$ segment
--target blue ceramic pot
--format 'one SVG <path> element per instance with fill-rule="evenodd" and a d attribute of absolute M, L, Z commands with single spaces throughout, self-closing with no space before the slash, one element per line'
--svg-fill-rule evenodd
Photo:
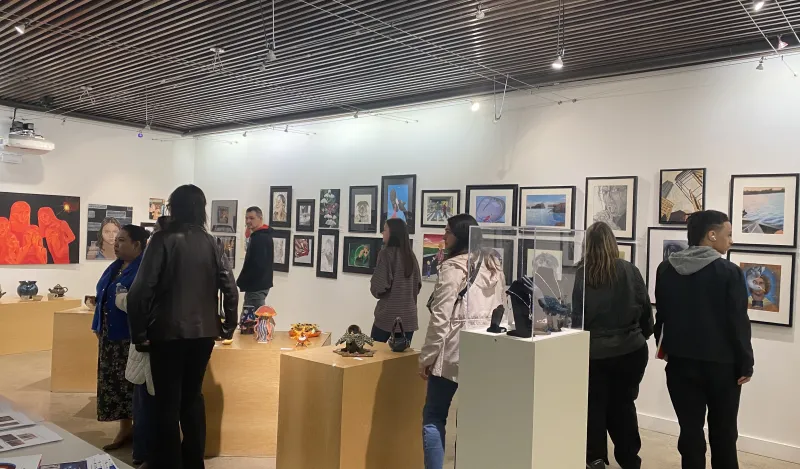
<path fill-rule="evenodd" d="M 19 281 L 20 284 L 17 289 L 17 294 L 21 297 L 30 297 L 38 295 L 39 290 L 37 284 L 36 286 L 36 281 Z"/>

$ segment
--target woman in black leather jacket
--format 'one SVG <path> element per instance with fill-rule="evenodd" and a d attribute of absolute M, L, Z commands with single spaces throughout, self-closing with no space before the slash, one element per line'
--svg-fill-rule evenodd
<path fill-rule="evenodd" d="M 211 235 L 206 232 L 206 200 L 202 190 L 193 185 L 184 185 L 174 191 L 168 200 L 172 219 L 163 230 L 155 233 L 148 245 L 137 276 L 127 296 L 131 336 L 134 344 L 149 344 L 151 368 L 155 390 L 155 436 L 151 468 L 202 468 L 205 448 L 205 410 L 201 389 L 204 375 L 216 337 L 231 338 L 237 322 L 238 291 L 230 268 Z M 218 292 L 223 294 L 224 324 L 220 320 L 218 309 Z"/>

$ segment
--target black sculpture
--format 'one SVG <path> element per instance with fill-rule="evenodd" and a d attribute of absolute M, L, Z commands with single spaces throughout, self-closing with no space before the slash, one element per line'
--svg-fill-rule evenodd
<path fill-rule="evenodd" d="M 342 336 L 336 343 L 336 345 L 345 344 L 345 348 L 336 350 L 334 352 L 346 357 L 356 357 L 365 356 L 370 357 L 374 355 L 375 351 L 373 350 L 367 350 L 363 347 L 368 343 L 371 347 L 374 343 L 372 338 L 362 333 L 360 327 L 356 325 L 352 325 L 347 328 L 347 333 Z"/>
<path fill-rule="evenodd" d="M 500 334 L 507 331 L 506 327 L 501 327 L 500 324 L 505 311 L 504 305 L 500 305 L 493 310 L 490 327 L 487 330 L 487 332 Z"/>
<path fill-rule="evenodd" d="M 533 333 L 532 302 L 533 283 L 531 277 L 521 277 L 513 282 L 507 291 L 511 300 L 514 319 L 515 330 L 507 332 L 507 335 L 516 337 L 527 338 L 531 338 Z"/>

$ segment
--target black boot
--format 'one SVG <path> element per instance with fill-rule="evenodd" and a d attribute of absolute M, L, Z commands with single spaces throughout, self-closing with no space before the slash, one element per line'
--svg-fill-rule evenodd
<path fill-rule="evenodd" d="M 601 459 L 599 459 L 591 463 L 587 463 L 586 468 L 589 469 L 606 469 L 606 465 L 604 461 Z"/>

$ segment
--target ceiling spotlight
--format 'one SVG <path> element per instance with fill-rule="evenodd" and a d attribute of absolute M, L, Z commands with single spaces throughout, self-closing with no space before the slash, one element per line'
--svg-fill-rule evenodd
<path fill-rule="evenodd" d="M 754 11 L 758 11 L 762 9 L 764 6 L 766 2 L 765 0 L 754 0 L 752 3 L 752 8 Z"/>
<path fill-rule="evenodd" d="M 480 4 L 479 4 L 476 11 L 475 16 L 476 19 L 480 20 L 484 19 L 485 15 L 485 10 L 484 12 L 482 3 Z"/>
<path fill-rule="evenodd" d="M 268 48 L 267 57 L 267 61 L 269 62 L 273 62 L 277 60 L 277 58 L 276 54 L 272 45 L 271 44 L 269 50 Z"/>
<path fill-rule="evenodd" d="M 763 71 L 764 69 L 763 65 L 764 61 L 764 57 L 761 57 L 761 58 L 756 68 L 756 70 Z"/>
<path fill-rule="evenodd" d="M 471 106 L 471 110 L 474 112 L 478 111 L 480 108 L 480 103 L 478 102 L 473 102 Z"/>
<path fill-rule="evenodd" d="M 150 131 L 151 129 L 151 127 L 149 123 L 147 124 L 146 125 L 143 130 Z"/>
<path fill-rule="evenodd" d="M 355 119 L 359 118 L 359 111 L 356 111 L 354 115 L 354 118 L 357 118 Z"/>
<path fill-rule="evenodd" d="M 284 131 L 286 133 L 288 133 L 289 127 L 290 126 L 286 125 Z"/>
<path fill-rule="evenodd" d="M 242 137 L 245 137 L 246 139 L 247 135 L 247 131 L 245 131 L 242 135 Z"/>
<path fill-rule="evenodd" d="M 778 36 L 778 37 L 777 49 L 780 50 L 784 49 L 790 45 L 786 42 L 782 40 L 782 36 Z"/>
<path fill-rule="evenodd" d="M 15 29 L 17 33 L 21 35 L 25 33 L 27 28 L 30 24 L 30 21 L 27 20 L 22 22 L 15 25 L 14 28 Z"/>
<path fill-rule="evenodd" d="M 559 54 L 556 59 L 552 64 L 552 68 L 556 70 L 561 70 L 564 66 L 564 65 L 561 54 Z"/>

